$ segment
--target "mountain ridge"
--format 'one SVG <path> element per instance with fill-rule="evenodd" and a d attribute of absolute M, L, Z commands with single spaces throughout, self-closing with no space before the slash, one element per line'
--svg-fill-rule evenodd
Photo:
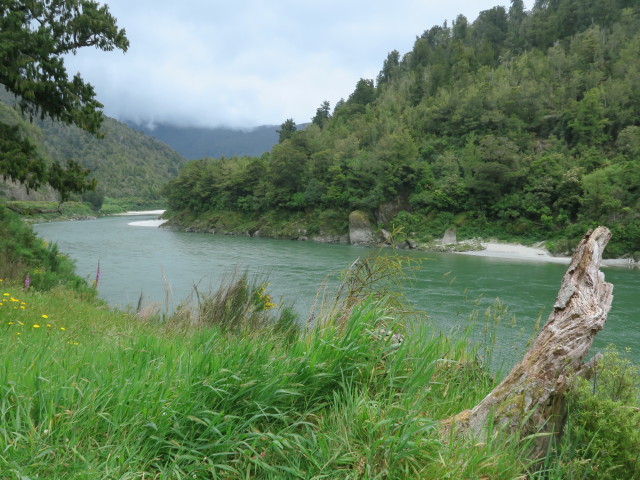
<path fill-rule="evenodd" d="M 228 127 L 190 127 L 174 125 L 167 123 L 159 123 L 151 127 L 135 122 L 127 121 L 123 122 L 134 130 L 142 132 L 165 143 L 170 146 L 188 160 L 195 160 L 201 158 L 214 158 L 238 156 L 259 156 L 271 149 L 278 141 L 277 125 L 264 125 L 245 129 Z"/>

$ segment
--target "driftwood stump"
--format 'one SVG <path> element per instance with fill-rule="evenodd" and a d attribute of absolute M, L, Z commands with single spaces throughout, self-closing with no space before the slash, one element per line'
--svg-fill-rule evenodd
<path fill-rule="evenodd" d="M 473 409 L 465 411 L 443 422 L 445 434 L 453 429 L 455 434 L 465 434 L 480 439 L 487 436 L 487 428 L 490 422 L 507 434 L 520 432 L 524 435 L 546 433 L 535 437 L 532 454 L 535 458 L 545 455 L 553 435 L 561 434 L 566 418 L 566 405 L 565 394 L 568 388 L 568 380 L 571 376 L 583 374 L 590 367 L 582 361 L 591 346 L 595 336 L 603 327 L 612 303 L 612 285 L 604 281 L 604 274 L 599 270 L 604 248 L 612 235 L 606 227 L 599 227 L 593 231 L 588 232 L 576 248 L 570 265 L 564 276 L 552 313 L 535 341 L 520 363 L 516 365 L 502 382 Z"/>

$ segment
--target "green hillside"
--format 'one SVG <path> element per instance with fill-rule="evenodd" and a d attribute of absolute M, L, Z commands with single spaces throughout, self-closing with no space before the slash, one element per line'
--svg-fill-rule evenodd
<path fill-rule="evenodd" d="M 640 251 L 640 7 L 630 0 L 539 0 L 529 13 L 520 1 L 514 0 L 510 8 L 496 7 L 482 12 L 473 23 L 461 15 L 452 23 L 432 27 L 418 37 L 412 50 L 404 55 L 393 50 L 384 61 L 378 79 L 361 79 L 348 99 L 339 101 L 332 111 L 323 103 L 308 129 L 290 135 L 261 158 L 190 162 L 166 190 L 171 214 L 181 217 L 175 225 L 211 229 L 225 219 L 227 230 L 235 226 L 258 230 L 275 218 L 309 234 L 330 230 L 345 232 L 349 211 L 363 210 L 382 227 L 402 227 L 420 241 L 440 237 L 448 227 L 457 227 L 459 237 L 484 236 L 549 241 L 554 251 L 565 252 L 588 227 L 605 223 L 615 234 L 607 252 L 613 256 Z"/>
<path fill-rule="evenodd" d="M 97 193 L 101 195 L 117 199 L 136 197 L 142 203 L 160 200 L 159 190 L 166 182 L 177 175 L 180 167 L 185 161 L 181 156 L 165 144 L 136 131 L 113 119 L 106 116 L 101 129 L 102 138 L 97 137 L 74 126 L 70 126 L 48 120 L 28 122 L 12 107 L 12 97 L 3 91 L 0 95 L 0 118 L 3 122 L 20 126 L 35 145 L 38 151 L 51 161 L 58 161 L 63 164 L 68 160 L 73 160 L 92 171 L 92 177 L 98 181 Z"/>
<path fill-rule="evenodd" d="M 159 191 L 163 184 L 177 175 L 180 167 L 185 161 L 179 154 L 163 143 L 131 129 L 124 124 L 106 116 L 101 129 L 105 138 L 99 138 L 78 128 L 49 121 L 42 122 L 38 124 L 43 133 L 42 141 L 48 155 L 53 159 L 74 159 L 93 172 L 93 177 L 98 180 L 98 189 L 108 197 L 140 197 L 154 201 L 159 198 Z"/>

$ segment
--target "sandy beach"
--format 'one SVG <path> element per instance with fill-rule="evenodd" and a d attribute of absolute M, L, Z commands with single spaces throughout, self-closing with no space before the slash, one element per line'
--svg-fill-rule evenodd
<path fill-rule="evenodd" d="M 161 215 L 166 211 L 164 210 L 149 210 L 147 211 L 130 211 L 122 213 L 120 213 L 112 214 L 115 216 L 133 216 L 154 215 Z"/>
<path fill-rule="evenodd" d="M 492 242 L 481 242 L 485 250 L 462 252 L 458 252 L 462 255 L 468 255 L 520 260 L 566 264 L 570 264 L 571 257 L 552 256 L 546 249 L 515 244 Z M 603 266 L 638 266 L 629 259 L 605 259 L 601 262 Z"/>

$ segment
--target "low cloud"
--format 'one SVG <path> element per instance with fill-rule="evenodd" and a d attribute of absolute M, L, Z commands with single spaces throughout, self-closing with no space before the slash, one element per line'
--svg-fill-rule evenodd
<path fill-rule="evenodd" d="M 119 25 L 125 29 L 132 45 L 127 53 L 83 50 L 65 60 L 70 73 L 78 72 L 94 86 L 107 114 L 119 119 L 149 124 L 162 123 L 196 126 L 226 126 L 248 127 L 266 124 L 279 124 L 289 117 L 300 123 L 308 122 L 321 102 L 328 99 L 333 106 L 336 101 L 349 96 L 359 78 L 375 78 L 388 52 L 396 48 L 403 54 L 411 49 L 416 37 L 432 26 L 455 18 L 460 12 L 473 21 L 480 11 L 494 6 L 492 1 L 457 1 L 434 3 L 415 0 L 399 0 L 392 5 L 381 0 L 344 2 L 329 0 L 318 2 L 239 0 L 225 4 L 203 0 L 178 3 L 165 0 L 112 0 L 107 2 Z"/>

